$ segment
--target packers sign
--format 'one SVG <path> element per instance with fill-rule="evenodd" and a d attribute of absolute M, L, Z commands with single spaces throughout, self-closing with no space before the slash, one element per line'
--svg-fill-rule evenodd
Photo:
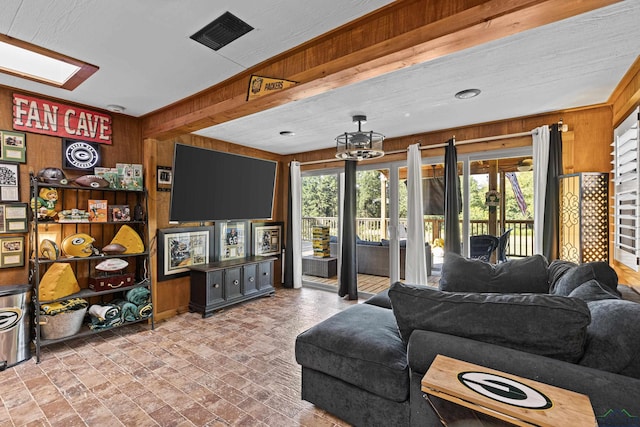
<path fill-rule="evenodd" d="M 297 82 L 283 79 L 278 79 L 252 75 L 250 79 L 249 89 L 247 99 L 248 101 L 270 93 L 291 87 L 297 84 Z"/>

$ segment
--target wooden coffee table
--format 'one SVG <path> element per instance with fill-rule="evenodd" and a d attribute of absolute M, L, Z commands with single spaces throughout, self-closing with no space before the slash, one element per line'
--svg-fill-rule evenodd
<path fill-rule="evenodd" d="M 597 422 L 588 396 L 451 358 L 438 355 L 423 378 L 421 384 L 421 389 L 445 425 L 461 420 L 487 420 L 486 415 L 502 421 L 504 425 L 552 427 L 574 427 L 597 426 Z"/>

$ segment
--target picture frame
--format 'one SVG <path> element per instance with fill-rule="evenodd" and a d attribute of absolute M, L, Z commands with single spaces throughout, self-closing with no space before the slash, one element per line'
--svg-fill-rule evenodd
<path fill-rule="evenodd" d="M 8 237 L 0 237 L 0 268 L 20 267 L 24 265 L 24 243 L 25 241 L 24 236 L 12 236 Z"/>
<path fill-rule="evenodd" d="M 26 163 L 26 133 L 4 130 L 3 130 L 0 132 L 1 140 L 0 160 L 4 161 L 22 163 Z"/>
<path fill-rule="evenodd" d="M 19 168 L 18 164 L 4 163 L 0 163 L 0 202 L 9 201 L 19 201 L 20 192 L 19 191 Z"/>
<path fill-rule="evenodd" d="M 185 276 L 189 275 L 189 270 L 188 266 L 195 265 L 201 265 L 209 263 L 214 254 L 214 249 L 215 245 L 214 234 L 215 230 L 213 226 L 204 226 L 200 227 L 169 228 L 158 230 L 158 281 L 163 281 Z"/>
<path fill-rule="evenodd" d="M 157 191 L 162 192 L 168 192 L 171 190 L 172 180 L 172 167 L 164 166 L 157 166 Z"/>
<path fill-rule="evenodd" d="M 282 234 L 283 222 L 273 222 L 271 223 L 252 223 L 252 249 L 251 253 L 256 256 L 280 256 L 282 251 Z"/>
<path fill-rule="evenodd" d="M 242 258 L 246 257 L 248 252 L 248 246 L 250 243 L 250 239 L 248 239 L 248 223 L 245 221 L 228 221 L 226 222 L 216 222 L 216 240 L 218 243 L 217 247 L 218 249 L 216 259 L 220 261 Z"/>
<path fill-rule="evenodd" d="M 28 230 L 28 203 L 0 203 L 0 233 L 26 233 Z"/>
<path fill-rule="evenodd" d="M 87 173 L 92 173 L 95 167 L 100 167 L 102 161 L 100 144 L 98 143 L 67 138 L 63 138 L 62 145 L 62 168 L 67 169 L 84 171 Z"/>

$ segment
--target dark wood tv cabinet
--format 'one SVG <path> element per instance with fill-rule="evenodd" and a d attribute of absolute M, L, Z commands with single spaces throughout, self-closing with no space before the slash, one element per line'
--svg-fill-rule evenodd
<path fill-rule="evenodd" d="M 273 277 L 274 257 L 254 256 L 222 261 L 190 267 L 191 291 L 189 306 L 189 311 L 202 313 L 203 318 L 211 316 L 215 310 L 262 296 L 274 294 Z"/>

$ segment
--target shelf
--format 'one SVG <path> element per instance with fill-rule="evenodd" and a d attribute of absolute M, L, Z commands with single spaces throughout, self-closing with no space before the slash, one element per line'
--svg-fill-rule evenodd
<path fill-rule="evenodd" d="M 59 189 L 77 190 L 92 191 L 122 192 L 129 192 L 143 194 L 147 190 L 143 189 L 136 190 L 134 189 L 116 189 L 105 187 L 87 187 L 76 185 L 69 184 L 65 185 L 61 184 L 52 184 L 36 181 L 38 187 L 49 187 Z"/>
<path fill-rule="evenodd" d="M 111 294 L 128 290 L 141 287 L 149 287 L 150 283 L 149 279 L 146 279 L 131 286 L 112 289 L 101 291 L 94 291 L 90 289 L 82 289 L 78 292 L 64 297 L 49 301 L 40 301 L 38 305 L 48 304 L 56 302 L 70 299 L 75 298 L 80 298 L 84 299 L 93 297 L 103 295 Z"/>
<path fill-rule="evenodd" d="M 55 339 L 40 339 L 40 346 L 45 346 L 63 342 L 66 341 L 103 332 L 143 322 L 152 322 L 152 317 L 140 319 L 133 321 L 124 323 L 110 328 L 98 329 L 92 329 L 84 323 L 79 332 L 73 335 L 61 338 Z"/>
<path fill-rule="evenodd" d="M 65 262 L 81 262 L 95 260 L 102 260 L 112 258 L 120 258 L 133 257 L 146 256 L 150 253 L 147 251 L 141 253 L 129 254 L 103 255 L 99 255 L 86 257 L 80 257 L 60 258 L 55 260 L 43 259 L 37 259 L 38 264 L 51 264 Z M 37 261 L 31 257 L 30 262 L 34 263 Z"/>

